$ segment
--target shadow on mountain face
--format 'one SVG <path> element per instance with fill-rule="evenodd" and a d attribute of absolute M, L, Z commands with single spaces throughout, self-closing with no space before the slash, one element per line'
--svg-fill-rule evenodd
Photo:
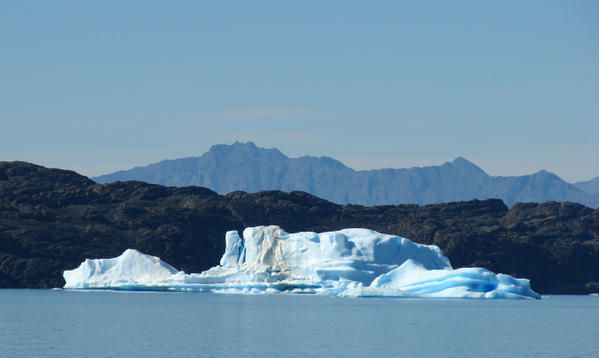
<path fill-rule="evenodd" d="M 599 207 L 599 193 L 586 192 L 583 188 L 591 187 L 583 183 L 580 187 L 566 182 L 554 174 L 542 171 L 530 175 L 507 177 L 490 176 L 473 163 L 461 157 L 439 166 L 403 169 L 388 169 L 356 171 L 331 158 L 305 156 L 291 159 L 276 149 L 263 149 L 253 143 L 236 143 L 232 145 L 215 145 L 203 156 L 163 161 L 158 163 L 93 178 L 100 183 L 134 180 L 169 186 L 204 186 L 222 194 L 237 190 L 255 192 L 267 190 L 304 191 L 336 203 L 370 205 L 383 205 L 407 203 L 424 204 L 450 202 L 477 199 L 500 198 L 509 206 L 517 202 L 571 201 L 591 207 Z"/>

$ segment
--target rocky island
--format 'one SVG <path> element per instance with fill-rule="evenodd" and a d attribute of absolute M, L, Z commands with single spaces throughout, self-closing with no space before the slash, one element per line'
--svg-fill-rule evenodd
<path fill-rule="evenodd" d="M 0 162 L 0 287 L 26 287 L 47 288 L 64 286 L 63 272 L 77 267 L 85 258 L 116 257 L 129 248 L 158 257 L 184 272 L 202 272 L 218 264 L 226 245 L 222 239 L 227 231 L 265 224 L 279 225 L 290 232 L 304 231 L 325 232 L 351 227 L 366 228 L 408 238 L 417 243 L 438 246 L 449 259 L 454 268 L 479 267 L 513 276 L 530 278 L 534 290 L 540 293 L 590 293 L 599 291 L 599 210 L 568 202 L 518 203 L 509 208 L 500 200 L 471 201 L 429 205 L 396 205 L 380 206 L 338 205 L 303 192 L 268 191 L 256 193 L 234 192 L 222 195 L 201 187 L 168 187 L 137 182 L 119 182 L 111 184 L 99 184 L 72 171 L 52 169 L 24 162 Z"/>

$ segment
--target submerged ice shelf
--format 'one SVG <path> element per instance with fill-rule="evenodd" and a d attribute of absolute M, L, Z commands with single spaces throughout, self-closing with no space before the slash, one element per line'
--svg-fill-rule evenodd
<path fill-rule="evenodd" d="M 65 289 L 94 289 L 200 291 L 226 293 L 299 293 L 359 297 L 435 297 L 458 298 L 541 298 L 530 287 L 528 279 L 519 279 L 503 274 L 497 274 L 482 268 L 467 268 L 453 269 L 449 261 L 437 246 L 417 244 L 403 237 L 384 234 L 365 229 L 347 229 L 325 233 L 303 232 L 289 234 L 277 226 L 259 226 L 245 229 L 241 238 L 237 231 L 226 232 L 226 248 L 219 265 L 198 274 L 187 274 L 174 268 L 158 258 L 130 249 L 117 258 L 105 259 L 87 259 L 77 269 L 64 271 Z"/>

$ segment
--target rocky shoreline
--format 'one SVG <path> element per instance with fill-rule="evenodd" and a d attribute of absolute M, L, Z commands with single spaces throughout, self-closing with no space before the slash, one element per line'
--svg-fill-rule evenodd
<path fill-rule="evenodd" d="M 167 187 L 139 182 L 123 182 L 111 184 L 99 184 L 74 172 L 47 168 L 24 162 L 0 162 L 0 288 L 19 287 L 40 288 L 63 287 L 62 271 L 76 267 L 85 257 L 116 257 L 127 248 L 133 248 L 161 258 L 187 272 L 200 272 L 217 264 L 224 249 L 223 236 L 227 230 L 239 230 L 247 226 L 275 224 L 289 231 L 325 231 L 351 227 L 362 227 L 409 238 L 415 242 L 438 245 L 456 267 L 477 266 L 519 277 L 530 277 L 533 289 L 541 293 L 568 293 L 583 294 L 599 291 L 599 209 L 592 209 L 579 204 L 557 202 L 516 204 L 509 208 L 500 200 L 479 200 L 422 206 L 412 205 L 374 206 L 338 205 L 303 192 L 266 191 L 257 193 L 234 192 L 223 196 L 202 187 Z"/>

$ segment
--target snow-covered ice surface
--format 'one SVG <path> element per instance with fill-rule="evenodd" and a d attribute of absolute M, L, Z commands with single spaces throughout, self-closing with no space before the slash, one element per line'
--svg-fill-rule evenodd
<path fill-rule="evenodd" d="M 236 231 L 227 231 L 225 252 L 220 261 L 220 265 L 198 274 L 187 274 L 154 257 L 129 249 L 117 258 L 86 260 L 76 269 L 64 272 L 65 288 L 84 289 L 201 291 L 221 293 L 294 293 L 329 295 L 348 297 L 433 297 L 456 298 L 541 298 L 530 287 L 528 280 L 495 273 L 481 268 L 469 268 L 453 269 L 449 261 L 437 246 L 417 244 L 403 237 L 383 234 L 367 229 L 347 229 L 325 233 L 303 232 L 289 234 L 277 226 L 246 227 L 241 238 Z"/>
<path fill-rule="evenodd" d="M 168 279 L 179 271 L 156 257 L 143 254 L 136 250 L 128 249 L 117 258 L 105 259 L 86 259 L 77 269 L 63 272 L 63 276 L 66 282 L 64 288 L 108 288 L 132 286 L 144 285 L 148 286 L 160 281 Z"/>

